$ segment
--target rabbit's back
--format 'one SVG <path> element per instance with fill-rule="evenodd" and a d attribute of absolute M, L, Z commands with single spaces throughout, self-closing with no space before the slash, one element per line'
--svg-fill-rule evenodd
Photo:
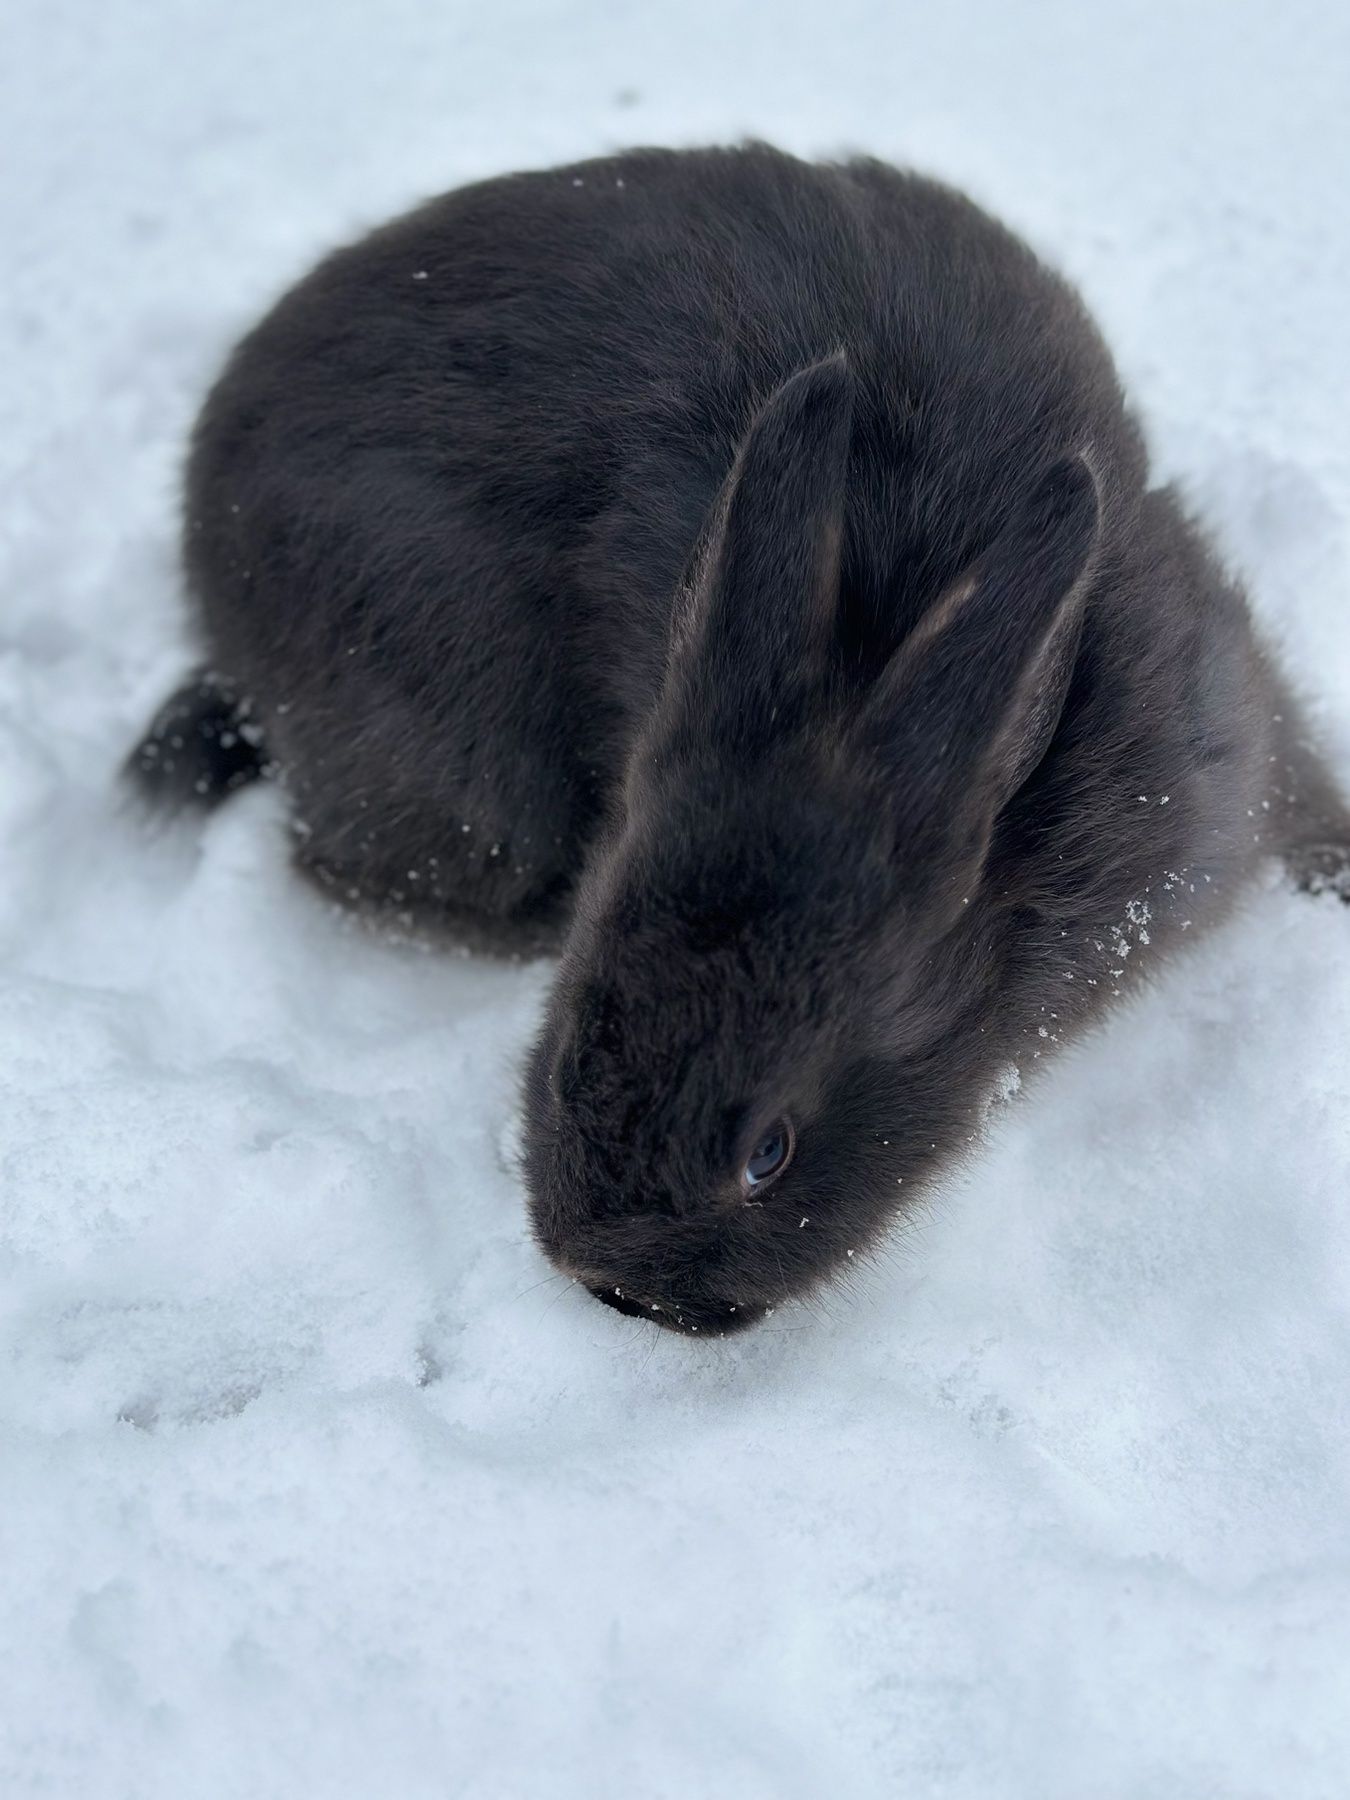
<path fill-rule="evenodd" d="M 990 536 L 1029 470 L 1071 447 L 1088 449 L 1107 492 L 1138 489 L 1143 463 L 1106 351 L 1073 294 L 1016 239 L 957 193 L 871 162 L 821 167 L 756 147 L 694 153 L 649 151 L 477 185 L 437 200 L 324 262 L 241 347 L 205 413 L 192 464 L 190 550 L 204 600 L 259 513 L 279 538 L 302 516 L 421 567 L 454 538 L 465 599 L 477 605 L 528 592 L 568 619 L 598 612 L 608 630 L 647 627 L 662 644 L 673 584 L 756 405 L 794 370 L 845 347 L 859 385 L 857 482 L 849 522 L 851 581 L 884 635 L 892 639 Z"/>
<path fill-rule="evenodd" d="M 844 347 L 858 387 L 838 625 L 847 668 L 861 684 L 995 534 L 1035 473 L 1072 449 L 1089 457 L 1102 497 L 1104 555 L 1111 557 L 1136 530 L 1145 460 L 1107 352 L 1073 292 L 1013 236 L 955 191 L 873 162 L 815 166 L 754 146 L 696 153 L 642 151 L 543 173 L 507 177 L 448 194 L 331 257 L 284 299 L 235 353 L 201 416 L 189 471 L 187 559 L 214 663 L 251 698 L 274 756 L 288 775 L 312 858 L 345 889 L 395 891 L 455 893 L 491 913 L 543 907 L 567 892 L 661 681 L 678 581 L 755 408 L 788 374 Z"/>

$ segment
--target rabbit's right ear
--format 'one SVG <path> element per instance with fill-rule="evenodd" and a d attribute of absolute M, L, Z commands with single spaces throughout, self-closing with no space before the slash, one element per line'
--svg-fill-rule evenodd
<path fill-rule="evenodd" d="M 899 828 L 917 881 L 965 882 L 977 877 L 997 815 L 1041 762 L 1059 721 L 1076 661 L 1086 580 L 1100 525 L 1096 480 L 1081 456 L 1057 463 L 1018 505 L 987 553 L 939 601 L 902 644 L 869 696 L 855 728 L 888 773 Z"/>
<path fill-rule="evenodd" d="M 677 629 L 674 680 L 685 695 L 697 695 L 695 713 L 711 738 L 754 748 L 781 730 L 793 706 L 807 698 L 827 663 L 838 606 L 846 477 L 851 437 L 853 379 L 841 352 L 799 372 L 772 393 L 753 420 L 709 519 L 700 562 L 687 594 L 688 607 Z"/>

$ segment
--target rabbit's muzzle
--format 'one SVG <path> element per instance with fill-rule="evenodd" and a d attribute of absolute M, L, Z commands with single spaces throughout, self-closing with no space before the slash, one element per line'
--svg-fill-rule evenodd
<path fill-rule="evenodd" d="M 744 1330 L 763 1319 L 772 1308 L 759 1304 L 698 1297 L 641 1296 L 614 1285 L 588 1284 L 586 1289 L 594 1298 L 625 1315 L 643 1319 L 684 1335 L 723 1336 Z"/>

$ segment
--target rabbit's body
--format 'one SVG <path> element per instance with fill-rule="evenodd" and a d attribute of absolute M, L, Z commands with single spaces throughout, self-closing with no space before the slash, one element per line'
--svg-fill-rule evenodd
<path fill-rule="evenodd" d="M 234 719 L 292 792 L 301 861 L 344 895 L 512 927 L 571 922 L 562 971 L 529 1093 L 528 1166 L 540 1240 L 602 1296 L 682 1324 L 735 1325 L 838 1265 L 971 1133 L 997 1070 L 1060 1041 L 1170 941 L 1224 910 L 1265 852 L 1299 850 L 1303 875 L 1333 873 L 1350 831 L 1251 632 L 1245 605 L 1166 492 L 1148 492 L 1144 455 L 1105 348 L 1077 299 L 1016 240 L 957 194 L 874 163 L 815 168 L 755 146 L 732 152 L 645 152 L 484 184 L 438 200 L 322 264 L 239 348 L 203 412 L 189 471 L 187 563 L 213 670 L 139 753 L 160 786 L 230 787 L 242 778 Z M 767 1111 L 793 1120 L 797 1164 L 748 1202 L 722 1180 Z"/>

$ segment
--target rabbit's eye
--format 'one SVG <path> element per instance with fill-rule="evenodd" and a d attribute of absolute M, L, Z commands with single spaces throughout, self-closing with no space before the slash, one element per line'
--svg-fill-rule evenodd
<path fill-rule="evenodd" d="M 752 1151 L 742 1171 L 742 1186 L 748 1190 L 761 1187 L 778 1176 L 791 1160 L 795 1147 L 795 1138 L 790 1121 L 781 1117 L 767 1129 Z"/>

